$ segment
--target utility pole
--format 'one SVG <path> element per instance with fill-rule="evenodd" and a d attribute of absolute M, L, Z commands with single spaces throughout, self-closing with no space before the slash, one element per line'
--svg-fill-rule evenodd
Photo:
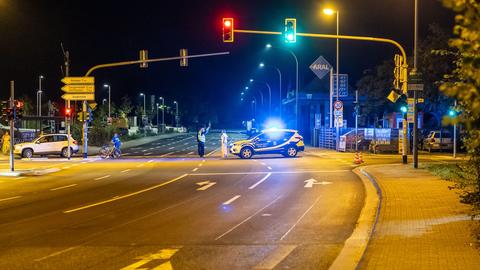
<path fill-rule="evenodd" d="M 414 90 L 413 115 L 414 116 L 413 137 L 413 164 L 414 168 L 418 168 L 418 107 L 417 109 L 418 97 L 417 90 Z M 414 61 L 413 74 L 417 74 L 417 53 L 418 31 L 418 2 L 419 1 L 415 0 L 414 17 Z"/>
<path fill-rule="evenodd" d="M 457 114 L 455 114 L 455 118 L 453 128 L 453 158 L 456 158 L 457 146 L 457 130 L 456 125 L 458 118 Z M 456 111 L 457 102 L 455 99 L 454 103 L 455 111 Z"/>
<path fill-rule="evenodd" d="M 356 90 L 355 93 L 355 151 L 358 152 L 358 115 L 359 111 L 358 104 L 358 90 Z"/>
<path fill-rule="evenodd" d="M 71 119 L 70 119 L 66 116 L 65 115 L 65 120 L 67 132 L 67 159 L 70 160 L 71 158 L 71 148 L 70 144 L 71 136 L 71 132 L 70 128 L 71 124 Z M 62 43 L 61 42 L 61 46 L 64 57 L 65 73 L 65 77 L 69 77 L 70 71 L 70 62 L 69 51 L 65 51 Z M 66 100 L 66 104 L 65 104 L 67 109 L 70 109 L 70 100 Z"/>
<path fill-rule="evenodd" d="M 10 134 L 10 147 L 9 151 L 10 161 L 9 163 L 11 172 L 14 172 L 14 142 L 15 138 L 14 131 L 14 123 L 16 116 L 16 112 L 14 102 L 14 80 L 10 81 L 10 97 L 9 104 L 10 108 L 13 112 L 13 116 L 10 120 L 9 118 Z"/>

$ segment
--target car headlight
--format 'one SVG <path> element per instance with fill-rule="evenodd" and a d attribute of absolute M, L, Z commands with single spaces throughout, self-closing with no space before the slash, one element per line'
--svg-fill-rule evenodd
<path fill-rule="evenodd" d="M 19 150 L 17 149 L 21 149 L 21 146 L 20 145 L 16 145 L 15 144 L 14 149 Z"/>

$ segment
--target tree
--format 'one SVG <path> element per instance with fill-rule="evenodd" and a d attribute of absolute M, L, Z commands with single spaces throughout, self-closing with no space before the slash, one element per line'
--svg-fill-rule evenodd
<path fill-rule="evenodd" d="M 469 175 L 468 179 L 472 184 L 462 197 L 463 202 L 472 204 L 474 207 L 474 215 L 480 215 L 480 3 L 476 0 L 443 0 L 444 5 L 448 8 L 452 9 L 456 14 L 455 19 L 455 25 L 453 31 L 455 37 L 449 40 L 449 45 L 454 51 L 444 51 L 442 55 L 453 55 L 455 58 L 455 69 L 450 74 L 445 76 L 445 82 L 441 85 L 440 90 L 448 96 L 457 100 L 460 113 L 455 121 L 458 121 L 464 125 L 467 134 L 464 143 L 469 155 L 469 161 L 462 167 Z"/>
<path fill-rule="evenodd" d="M 129 96 L 123 96 L 121 99 L 121 103 L 119 107 L 118 108 L 119 113 L 119 117 L 124 118 L 128 117 L 128 116 L 133 110 L 133 108 L 131 100 Z"/>

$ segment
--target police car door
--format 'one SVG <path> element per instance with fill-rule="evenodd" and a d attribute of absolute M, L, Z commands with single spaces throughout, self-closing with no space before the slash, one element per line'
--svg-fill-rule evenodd
<path fill-rule="evenodd" d="M 268 137 L 266 133 L 262 133 L 254 139 L 254 141 L 253 145 L 255 149 L 260 150 L 269 146 L 270 142 Z"/>

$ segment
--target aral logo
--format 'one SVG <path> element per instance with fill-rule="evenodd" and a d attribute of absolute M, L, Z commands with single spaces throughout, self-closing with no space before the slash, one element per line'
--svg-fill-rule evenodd
<path fill-rule="evenodd" d="M 319 79 L 322 79 L 325 75 L 329 73 L 332 67 L 321 55 L 320 57 L 315 60 L 310 66 L 310 69 L 316 74 Z"/>

